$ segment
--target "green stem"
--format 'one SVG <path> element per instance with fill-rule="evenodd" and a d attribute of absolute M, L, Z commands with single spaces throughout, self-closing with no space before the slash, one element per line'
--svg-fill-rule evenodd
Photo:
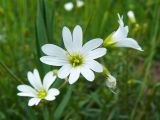
<path fill-rule="evenodd" d="M 19 79 L 18 78 L 6 65 L 1 61 L 0 60 L 0 65 L 6 70 L 13 79 L 21 83 L 24 83 Z"/>
<path fill-rule="evenodd" d="M 107 67 L 103 66 L 103 70 L 102 74 L 106 75 L 106 76 L 110 75 L 110 73 Z"/>
<path fill-rule="evenodd" d="M 63 84 L 57 89 L 62 89 L 64 87 L 68 80 L 68 77 L 67 79 L 66 77 L 65 82 L 63 82 Z"/>

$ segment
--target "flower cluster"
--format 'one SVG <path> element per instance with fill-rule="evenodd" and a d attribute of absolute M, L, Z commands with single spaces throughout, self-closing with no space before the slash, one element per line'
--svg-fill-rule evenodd
<path fill-rule="evenodd" d="M 106 75 L 106 84 L 108 87 L 113 89 L 116 88 L 116 78 L 112 76 L 106 68 L 96 60 L 96 59 L 101 57 L 105 55 L 107 51 L 106 47 L 128 47 L 133 48 L 137 50 L 142 51 L 142 49 L 134 39 L 130 38 L 127 37 L 129 30 L 128 31 L 128 26 L 124 26 L 123 19 L 123 18 L 118 15 L 119 19 L 119 28 L 114 32 L 107 37 L 104 41 L 100 38 L 96 38 L 91 40 L 84 44 L 83 43 L 83 34 L 82 29 L 79 25 L 75 26 L 75 27 L 72 33 L 71 32 L 67 27 L 63 27 L 62 33 L 63 41 L 65 49 L 53 44 L 46 44 L 42 46 L 42 50 L 45 55 L 40 58 L 40 61 L 45 64 L 60 67 L 56 75 L 53 71 L 48 72 L 45 76 L 43 80 L 43 82 L 41 82 L 40 76 L 37 69 L 36 71 L 36 68 L 33 72 L 28 72 L 28 80 L 32 87 L 27 85 L 20 85 L 16 88 L 21 92 L 17 94 L 20 96 L 24 96 L 31 97 L 28 104 L 29 106 L 38 105 L 38 104 L 42 99 L 50 101 L 54 100 L 56 96 L 60 93 L 58 89 L 54 88 L 50 88 L 53 83 L 56 79 L 57 77 L 63 79 L 65 79 L 71 84 L 75 83 L 79 78 L 82 75 L 85 79 L 89 81 L 93 81 L 95 79 L 95 75 L 94 72 L 101 73 Z"/>

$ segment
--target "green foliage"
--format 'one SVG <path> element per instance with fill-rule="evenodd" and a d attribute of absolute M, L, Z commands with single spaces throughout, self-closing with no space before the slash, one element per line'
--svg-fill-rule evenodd
<path fill-rule="evenodd" d="M 131 120 L 160 120 L 160 105 L 159 101 L 160 97 L 160 77 L 159 73 L 160 63 L 160 29 L 159 25 L 160 17 L 160 2 L 157 0 L 141 0 L 138 2 L 134 0 L 84 0 L 85 4 L 84 7 L 80 8 L 74 7 L 72 11 L 69 12 L 64 9 L 64 4 L 67 2 L 63 0 L 11 0 L 0 0 L 0 102 L 0 120 L 37 120 L 41 119 L 48 120 L 52 119 L 73 120 Z M 50 70 L 55 69 L 41 63 L 39 59 L 43 54 L 41 50 L 41 46 L 47 43 L 52 43 L 63 47 L 62 38 L 61 34 L 63 26 L 67 26 L 72 29 L 76 25 L 78 24 L 82 26 L 84 34 L 84 43 L 93 38 L 97 38 L 99 37 L 105 39 L 114 31 L 118 28 L 118 21 L 117 13 L 123 14 L 125 23 L 128 24 L 130 29 L 129 36 L 135 38 L 145 51 L 141 52 L 126 48 L 109 48 L 107 55 L 100 60 L 118 80 L 117 82 L 119 94 L 112 93 L 105 85 L 105 78 L 97 74 L 95 81 L 91 83 L 85 80 L 81 77 L 71 88 L 68 83 L 67 83 L 55 101 L 50 102 L 44 101 L 35 107 L 28 107 L 28 98 L 23 98 L 16 95 L 18 91 L 16 87 L 22 82 L 28 84 L 26 76 L 28 71 L 32 71 L 34 68 L 38 68 L 41 73 L 41 77 Z M 127 16 L 128 10 L 133 10 L 136 17 L 137 24 L 131 24 Z M 53 86 L 59 87 L 65 82 L 58 79 Z M 76 5 L 75 1 L 72 2 Z"/>
<path fill-rule="evenodd" d="M 54 113 L 55 120 L 56 119 L 60 119 L 61 118 L 63 113 L 65 110 L 65 109 L 69 102 L 71 96 L 72 90 L 72 86 L 70 86 L 67 90 L 67 91 L 63 98 L 62 99 L 62 100 L 56 109 Z"/>
<path fill-rule="evenodd" d="M 37 59 L 40 72 L 43 76 L 44 76 L 47 71 L 49 71 L 49 67 L 48 67 L 39 61 L 39 59 L 43 54 L 41 50 L 41 46 L 48 43 L 49 39 L 48 41 L 47 33 L 49 33 L 48 29 L 46 29 L 48 24 L 47 21 L 46 13 L 45 4 L 44 0 L 38 0 L 37 11 L 36 21 L 35 26 L 36 38 L 37 54 Z"/>

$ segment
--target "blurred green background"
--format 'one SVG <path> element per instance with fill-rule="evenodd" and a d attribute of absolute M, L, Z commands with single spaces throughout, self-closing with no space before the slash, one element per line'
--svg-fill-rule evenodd
<path fill-rule="evenodd" d="M 39 119 L 48 120 L 54 119 L 69 120 L 160 120 L 160 55 L 160 1 L 158 0 L 84 0 L 84 6 L 80 8 L 76 7 L 76 1 L 73 0 L 74 7 L 72 11 L 66 11 L 64 8 L 64 4 L 69 1 L 59 0 L 0 0 L 0 120 L 41 120 Z M 43 64 L 39 61 L 39 57 L 42 56 L 40 48 L 44 43 L 52 43 L 63 46 L 61 33 L 63 26 L 67 26 L 72 30 L 77 23 L 82 26 L 84 34 L 84 42 L 99 37 L 104 39 L 119 27 L 117 13 L 123 14 L 125 24 L 129 26 L 130 31 L 129 36 L 137 40 L 140 45 L 144 50 L 144 52 L 140 52 L 129 48 L 120 48 L 108 49 L 106 56 L 99 60 L 104 64 L 117 79 L 117 86 L 118 94 L 112 93 L 105 83 L 106 79 L 98 74 L 94 82 L 90 83 L 82 78 L 71 87 L 68 83 L 61 89 L 61 93 L 54 102 L 43 102 L 35 107 L 28 107 L 28 98 L 20 97 L 17 96 L 17 85 L 21 84 L 21 82 L 28 84 L 26 75 L 28 71 L 32 71 L 34 68 L 38 68 L 41 73 L 41 77 L 43 77 L 45 72 L 54 69 Z M 135 11 L 136 23 L 132 24 L 127 16 L 129 10 Z M 58 80 L 54 86 L 59 86 L 63 84 L 63 80 Z"/>

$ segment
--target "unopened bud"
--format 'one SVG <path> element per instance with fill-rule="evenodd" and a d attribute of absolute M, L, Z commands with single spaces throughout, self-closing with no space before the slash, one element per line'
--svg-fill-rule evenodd
<path fill-rule="evenodd" d="M 133 11 L 128 11 L 128 13 L 127 14 L 131 23 L 136 23 L 136 19 Z"/>
<path fill-rule="evenodd" d="M 58 70 L 56 69 L 53 70 L 53 75 L 57 76 L 58 74 Z"/>
<path fill-rule="evenodd" d="M 107 87 L 112 88 L 110 89 L 115 89 L 116 87 L 116 78 L 111 75 L 108 75 L 106 83 Z"/>
<path fill-rule="evenodd" d="M 72 2 L 67 2 L 69 3 L 65 3 L 64 7 L 66 11 L 71 11 L 72 10 L 74 6 Z"/>

